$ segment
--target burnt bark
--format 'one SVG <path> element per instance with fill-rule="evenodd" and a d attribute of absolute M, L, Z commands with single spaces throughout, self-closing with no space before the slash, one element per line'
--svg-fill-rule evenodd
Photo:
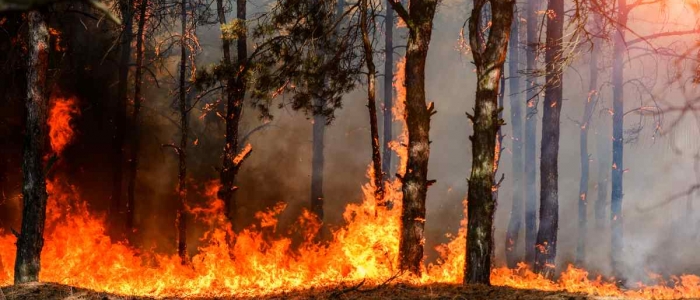
<path fill-rule="evenodd" d="M 405 175 L 401 178 L 402 184 L 403 201 L 401 219 L 402 224 L 399 251 L 399 268 L 417 275 L 421 274 L 424 245 L 425 208 L 426 196 L 428 187 L 431 182 L 427 179 L 430 150 L 429 132 L 430 128 L 430 119 L 434 109 L 433 104 L 427 105 L 425 91 L 425 68 L 432 30 L 432 24 L 438 0 L 415 0 L 411 2 L 408 12 L 400 2 L 390 2 L 393 8 L 406 24 L 409 30 L 407 45 L 405 75 L 406 84 L 405 117 L 408 135 L 408 156 Z"/>
<path fill-rule="evenodd" d="M 123 201 L 123 178 L 124 152 L 126 133 L 127 120 L 128 84 L 128 79 L 131 55 L 131 46 L 133 25 L 132 16 L 133 0 L 119 0 L 119 9 L 123 19 L 123 25 L 120 37 L 120 55 L 118 73 L 117 95 L 114 119 L 114 132 L 112 148 L 113 154 L 112 204 L 112 208 L 110 213 L 114 223 L 123 225 L 123 215 L 125 211 L 125 204 Z M 115 228 L 123 228 L 118 226 Z"/>
<path fill-rule="evenodd" d="M 536 71 L 537 67 L 537 61 L 536 61 L 539 45 L 538 21 L 538 12 L 540 5 L 540 0 L 531 0 L 527 2 L 527 37 L 526 58 L 528 77 L 526 90 L 527 104 L 525 120 L 525 153 L 524 159 L 525 183 L 525 262 L 532 266 L 534 263 L 536 250 L 535 245 L 537 233 L 537 191 L 536 172 L 537 158 L 536 154 L 537 136 L 537 108 L 539 100 L 539 90 L 537 77 L 532 73 Z"/>
<path fill-rule="evenodd" d="M 14 281 L 18 284 L 38 281 L 40 270 L 40 258 L 44 240 L 43 236 L 46 214 L 47 196 L 43 158 L 48 137 L 47 118 L 48 108 L 46 90 L 46 80 L 48 68 L 49 42 L 49 36 L 44 17 L 41 12 L 33 11 L 27 14 L 28 28 L 27 82 L 26 125 L 22 166 L 23 178 L 22 194 L 23 205 L 21 231 L 18 237 Z"/>
<path fill-rule="evenodd" d="M 491 259 L 493 252 L 493 219 L 496 205 L 494 175 L 496 168 L 497 145 L 496 138 L 503 121 L 499 116 L 501 109 L 498 105 L 498 94 L 500 81 L 503 75 L 503 70 L 511 29 L 515 0 L 475 0 L 469 23 L 469 38 L 477 74 L 477 88 L 473 115 L 468 115 L 473 124 L 474 133 L 470 138 L 472 145 L 472 169 L 468 184 L 468 223 L 466 261 L 464 275 L 464 284 L 490 284 Z M 491 26 L 486 37 L 482 37 L 482 28 L 479 23 L 487 3 L 491 3 Z"/>
<path fill-rule="evenodd" d="M 542 137 L 540 169 L 541 181 L 540 206 L 540 220 L 537 238 L 538 251 L 536 252 L 534 270 L 549 278 L 554 275 L 557 244 L 558 220 L 559 213 L 558 198 L 558 160 L 560 129 L 560 116 L 562 104 L 563 81 L 563 57 L 562 48 L 564 13 L 564 0 L 549 0 L 547 11 L 552 11 L 552 16 L 547 18 L 546 45 L 545 57 L 546 69 L 546 76 L 545 97 L 543 106 Z"/>
<path fill-rule="evenodd" d="M 611 260 L 614 275 L 619 278 L 622 261 L 623 235 L 623 218 L 622 211 L 623 189 L 623 152 L 624 140 L 623 133 L 624 129 L 623 76 L 623 71 L 625 44 L 625 29 L 627 25 L 628 12 L 626 0 L 618 0 L 617 22 L 616 29 L 613 34 L 613 64 L 612 74 L 613 96 L 613 123 L 612 162 L 611 183 L 612 187 L 611 200 Z"/>
<path fill-rule="evenodd" d="M 134 233 L 136 229 L 134 223 L 135 193 L 138 171 L 139 156 L 141 139 L 140 138 L 140 112 L 143 100 L 142 97 L 143 71 L 144 65 L 143 61 L 144 57 L 144 52 L 143 45 L 145 36 L 144 32 L 145 28 L 148 0 L 141 0 L 139 7 L 139 19 L 136 39 L 136 68 L 134 78 L 134 105 L 132 113 L 133 124 L 131 132 L 132 136 L 132 142 L 128 168 L 127 196 L 126 211 L 126 230 L 129 236 Z"/>
<path fill-rule="evenodd" d="M 178 148 L 178 204 L 176 213 L 177 241 L 177 246 L 178 254 L 184 264 L 188 261 L 187 253 L 187 242 L 186 238 L 187 226 L 186 210 L 187 194 L 187 172 L 186 155 L 188 141 L 189 121 L 189 101 L 187 93 L 186 84 L 187 52 L 186 41 L 185 37 L 187 33 L 187 0 L 181 0 L 181 40 L 180 38 L 181 51 L 179 79 L 179 106 L 181 134 L 180 144 Z"/>
<path fill-rule="evenodd" d="M 224 202 L 226 215 L 230 222 L 234 221 L 238 210 L 238 206 L 233 195 L 236 189 L 235 184 L 237 175 L 243 161 L 235 159 L 238 154 L 237 152 L 240 147 L 239 142 L 239 125 L 241 120 L 243 109 L 243 103 L 246 91 L 246 78 L 244 70 L 248 56 L 247 51 L 247 38 L 245 33 L 241 33 L 237 40 L 237 67 L 233 65 L 230 53 L 231 43 L 227 38 L 222 38 L 223 55 L 223 64 L 227 66 L 230 73 L 226 81 L 226 86 L 225 93 L 227 108 L 225 120 L 226 120 L 226 129 L 224 150 L 222 168 L 220 174 L 220 179 L 221 185 L 217 196 Z M 245 24 L 247 16 L 246 17 L 247 0 L 237 0 L 237 21 Z M 220 24 L 222 25 L 226 24 L 225 12 L 223 6 L 223 0 L 217 0 L 217 11 Z"/>
<path fill-rule="evenodd" d="M 394 62 L 393 36 L 394 20 L 394 13 L 392 9 L 387 9 L 385 17 L 385 48 L 384 83 L 383 87 L 384 91 L 383 112 L 383 129 L 382 172 L 387 178 L 391 178 L 391 172 L 392 150 L 389 143 L 393 140 L 393 116 L 392 112 L 393 106 L 393 86 L 394 72 L 393 68 Z M 388 3 L 394 0 L 387 0 Z"/>
<path fill-rule="evenodd" d="M 521 95 L 520 78 L 518 72 L 520 48 L 519 33 L 519 19 L 516 11 L 514 13 L 509 44 L 508 62 L 510 103 L 511 109 L 512 145 L 512 171 L 513 193 L 511 213 L 506 235 L 505 245 L 507 266 L 510 268 L 515 268 L 522 258 L 518 256 L 518 250 L 521 244 L 519 237 L 523 220 L 523 197 L 524 193 L 523 186 L 523 129 L 522 102 L 523 98 Z"/>
<path fill-rule="evenodd" d="M 365 59 L 368 75 L 367 74 L 368 94 L 368 106 L 370 121 L 370 132 L 372 151 L 372 159 L 374 176 L 373 177 L 373 184 L 375 187 L 375 198 L 378 203 L 383 203 L 384 193 L 381 150 L 379 140 L 379 134 L 376 104 L 376 67 L 373 58 L 373 49 L 369 34 L 369 23 L 370 21 L 368 12 L 369 8 L 368 0 L 361 0 L 360 7 L 360 27 L 362 35 L 363 47 Z"/>

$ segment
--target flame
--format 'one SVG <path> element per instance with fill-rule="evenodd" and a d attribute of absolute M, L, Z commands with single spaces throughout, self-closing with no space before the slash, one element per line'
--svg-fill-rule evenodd
<path fill-rule="evenodd" d="M 60 155 L 68 144 L 72 141 L 74 135 L 74 131 L 70 124 L 73 117 L 80 115 L 75 99 L 69 98 L 51 98 L 51 106 L 48 118 L 49 134 L 51 147 L 54 152 Z"/>
<path fill-rule="evenodd" d="M 428 265 L 419 279 L 402 275 L 396 268 L 397 264 L 400 227 L 401 184 L 397 179 L 386 183 L 386 198 L 397 206 L 390 210 L 377 204 L 371 183 L 362 186 L 364 201 L 347 205 L 343 214 L 345 225 L 333 231 L 329 243 L 319 244 L 313 240 L 321 226 L 318 218 L 304 210 L 294 226 L 304 239 L 299 246 L 294 246 L 290 237 L 276 237 L 278 216 L 285 208 L 283 203 L 255 215 L 259 222 L 235 234 L 224 214 L 224 203 L 216 197 L 218 182 L 207 183 L 203 195 L 209 200 L 203 207 L 186 207 L 196 220 L 210 227 L 201 237 L 197 254 L 184 266 L 177 254 L 162 254 L 134 248 L 125 242 L 113 241 L 107 236 L 104 219 L 92 213 L 79 188 L 59 178 L 47 182 L 48 200 L 45 239 L 40 280 L 117 294 L 159 297 L 196 297 L 257 296 L 299 289 L 332 287 L 339 284 L 364 281 L 369 284 L 380 284 L 398 276 L 397 281 L 416 284 L 462 283 L 466 249 L 466 219 L 462 220 L 458 234 L 449 243 L 436 247 L 440 257 L 436 263 Z M 592 279 L 587 271 L 569 266 L 555 282 L 531 271 L 522 262 L 516 269 L 496 268 L 491 271 L 491 284 L 519 288 L 582 293 L 598 296 L 650 299 L 700 298 L 700 277 L 693 275 L 671 277 L 670 283 L 655 275 L 656 285 L 650 286 L 639 283 L 637 290 L 622 290 L 611 280 L 604 280 L 600 275 Z M 71 101 L 55 101 L 51 114 L 53 119 L 51 143 L 55 150 L 63 149 L 73 137 L 69 119 L 79 113 Z M 12 285 L 16 237 L 0 230 L 0 285 Z M 401 109 L 403 102 L 401 90 L 403 77 L 400 66 L 397 78 L 397 111 Z M 405 163 L 405 151 L 399 153 Z M 466 199 L 463 203 L 466 214 Z"/>
<path fill-rule="evenodd" d="M 405 121 L 406 94 L 405 77 L 405 70 L 406 60 L 403 56 L 396 64 L 396 71 L 394 74 L 394 79 L 393 86 L 396 92 L 394 103 L 392 109 L 393 120 L 402 122 L 402 132 L 398 135 L 397 139 L 389 143 L 390 148 L 396 152 L 400 160 L 398 166 L 397 174 L 404 176 L 406 169 L 406 165 L 408 157 L 408 150 L 406 145 L 408 144 L 408 133 Z"/>

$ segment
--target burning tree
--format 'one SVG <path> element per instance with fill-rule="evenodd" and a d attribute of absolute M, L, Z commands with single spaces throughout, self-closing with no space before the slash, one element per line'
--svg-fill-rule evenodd
<path fill-rule="evenodd" d="M 247 87 L 247 68 L 246 63 L 248 58 L 247 31 L 246 17 L 247 1 L 239 0 L 236 7 L 237 18 L 231 24 L 227 24 L 223 0 L 217 0 L 217 15 L 222 28 L 222 38 L 223 58 L 222 65 L 225 70 L 225 92 L 226 112 L 225 116 L 226 128 L 224 147 L 223 163 L 220 173 L 220 186 L 218 196 L 225 204 L 225 211 L 229 220 L 234 220 L 237 212 L 237 205 L 232 194 L 236 188 L 234 185 L 236 177 L 244 159 L 250 154 L 252 148 L 246 147 L 239 155 L 239 125 L 241 121 L 244 100 Z M 234 66 L 231 57 L 231 40 L 237 40 L 237 62 Z"/>
<path fill-rule="evenodd" d="M 540 219 L 536 245 L 537 249 L 534 267 L 535 271 L 541 273 L 546 277 L 551 278 L 554 274 L 557 242 L 559 209 L 558 202 L 558 163 L 561 108 L 563 104 L 562 94 L 563 90 L 563 64 L 565 57 L 562 46 L 564 29 L 564 0 L 549 0 L 547 14 L 546 48 L 545 52 L 546 74 L 545 99 L 543 105 L 542 136 L 540 172 L 541 179 L 540 208 Z"/>
<path fill-rule="evenodd" d="M 474 133 L 470 138 L 472 145 L 472 171 L 469 179 L 468 208 L 467 256 L 463 283 L 475 283 L 490 284 L 491 262 L 493 247 L 493 219 L 496 203 L 493 192 L 497 187 L 494 178 L 496 163 L 495 158 L 501 146 L 496 143 L 497 134 L 504 121 L 498 116 L 502 109 L 498 104 L 499 85 L 503 74 L 503 69 L 510 35 L 515 2 L 510 0 L 496 1 L 476 0 L 469 21 L 469 40 L 477 74 L 476 104 L 473 115 L 467 114 L 474 127 Z M 489 23 L 490 27 L 485 30 L 479 25 L 487 9 L 491 10 Z"/>
<path fill-rule="evenodd" d="M 28 15 L 29 46 L 27 60 L 27 69 L 26 132 L 24 145 L 22 171 L 24 178 L 22 193 L 24 202 L 22 216 L 22 227 L 17 239 L 17 255 L 15 265 L 15 283 L 35 282 L 39 280 L 39 273 L 41 268 L 40 259 L 44 241 L 44 224 L 45 226 L 47 197 L 45 178 L 46 169 L 50 168 L 51 162 L 44 164 L 43 157 L 46 150 L 45 143 L 48 135 L 46 126 L 48 105 L 47 104 L 47 80 L 49 48 L 49 35 L 43 13 L 39 11 L 31 11 Z"/>
<path fill-rule="evenodd" d="M 425 215 L 425 206 L 427 189 L 435 181 L 427 179 L 430 148 L 429 134 L 430 128 L 430 118 L 435 112 L 433 103 L 427 104 L 425 93 L 425 67 L 432 30 L 432 24 L 438 0 L 419 0 L 410 2 L 409 11 L 398 1 L 390 2 L 391 6 L 408 28 L 409 34 L 407 44 L 405 74 L 406 85 L 405 116 L 408 135 L 408 159 L 406 165 L 406 173 L 400 179 L 402 183 L 403 199 L 401 222 L 402 226 L 399 253 L 399 268 L 417 275 L 421 273 L 423 254 Z"/>

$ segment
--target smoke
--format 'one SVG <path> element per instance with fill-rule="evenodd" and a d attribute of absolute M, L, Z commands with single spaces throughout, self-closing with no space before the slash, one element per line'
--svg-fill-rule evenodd
<path fill-rule="evenodd" d="M 694 194 L 649 211 L 643 209 L 661 202 L 697 182 L 694 156 L 697 150 L 697 124 L 687 118 L 669 132 L 657 132 L 651 117 L 631 113 L 625 120 L 626 130 L 644 124 L 635 144 L 625 144 L 624 207 L 625 227 L 625 275 L 634 280 L 646 279 L 648 271 L 666 274 L 700 273 L 700 264 L 693 250 L 700 246 L 700 239 L 696 232 L 699 219 L 693 207 Z M 462 217 L 462 201 L 466 195 L 471 163 L 471 125 L 465 115 L 474 105 L 475 81 L 471 59 L 458 51 L 459 32 L 470 8 L 467 0 L 442 1 L 436 17 L 427 65 L 427 100 L 435 102 L 437 113 L 432 120 L 429 177 L 438 181 L 429 190 L 427 202 L 426 243 L 429 262 L 436 257 L 435 246 L 447 241 L 446 233 L 457 233 Z M 288 228 L 310 202 L 311 147 L 311 121 L 302 113 L 284 107 L 273 111 L 274 120 L 262 129 L 251 133 L 247 142 L 253 146 L 253 154 L 244 162 L 237 181 L 238 227 L 252 222 L 254 214 L 279 202 L 289 204 L 281 216 L 280 227 Z M 68 50 L 87 55 L 71 63 L 85 67 L 75 74 L 62 74 L 62 91 L 74 93 L 82 113 L 76 120 L 76 140 L 66 150 L 61 172 L 77 185 L 92 209 L 104 213 L 108 207 L 110 186 L 109 148 L 113 97 L 104 93 L 115 81 L 114 65 L 98 63 L 111 44 L 104 31 L 99 41 L 87 43 L 69 30 L 62 30 Z M 179 140 L 178 118 L 173 107 L 175 99 L 170 91 L 175 87 L 163 71 L 158 71 L 159 87 L 150 78 L 147 84 L 142 120 L 142 144 L 136 206 L 137 244 L 166 253 L 174 252 L 177 162 L 174 150 L 162 146 Z M 362 200 L 361 184 L 367 182 L 366 171 L 371 159 L 369 126 L 364 87 L 343 97 L 343 106 L 326 132 L 324 187 L 326 222 L 332 226 L 341 226 L 344 205 Z M 579 173 L 579 126 L 571 120 L 579 120 L 587 97 L 587 57 L 583 53 L 565 74 L 559 162 L 559 191 L 560 217 L 557 267 L 561 269 L 574 260 L 577 232 L 577 216 Z M 188 155 L 191 206 L 205 200 L 201 194 L 207 183 L 218 178 L 224 134 L 223 120 L 214 111 L 202 116 L 201 103 L 191 112 L 192 129 Z M 611 92 L 609 83 L 600 92 L 602 102 L 597 108 L 589 137 L 590 169 L 587 250 L 586 268 L 610 276 L 609 230 L 594 230 L 593 204 L 597 190 L 597 161 L 600 157 L 595 144 L 601 118 L 609 118 L 608 113 L 598 113 L 611 105 Z M 3 155 L 1 174 L 3 193 L 0 197 L 3 212 L 0 226 L 17 228 L 19 209 L 19 157 L 22 138 L 9 138 L 13 132 L 3 130 L 3 147 L 14 150 Z M 679 105 L 691 97 L 666 80 L 675 65 L 674 60 L 646 57 L 629 62 L 625 69 L 627 80 L 639 76 L 656 83 L 650 92 L 656 99 Z M 496 264 L 503 265 L 505 237 L 512 197 L 510 107 L 505 100 L 505 146 L 499 171 L 506 175 L 499 194 L 495 225 Z M 197 34 L 204 51 L 196 58 L 200 67 L 219 62 L 221 55 L 218 26 L 201 26 Z M 650 8 L 641 11 L 630 23 L 638 35 L 659 31 L 659 26 L 641 20 L 644 15 L 657 19 L 658 12 Z M 630 109 L 651 103 L 648 94 L 629 84 L 626 88 L 625 106 Z M 244 136 L 262 124 L 257 111 L 246 105 L 241 131 Z M 197 241 L 206 228 L 190 219 L 189 241 Z M 671 5 L 663 16 L 692 16 L 691 12 Z M 395 37 L 395 44 L 404 45 L 406 29 L 399 29 Z M 610 69 L 610 51 L 605 48 L 601 66 Z M 654 41 L 661 46 L 680 41 L 676 37 Z M 19 103 L 3 102 L 0 116 L 5 116 L 6 107 L 15 108 Z M 665 30 L 682 26 L 669 21 Z M 669 123 L 679 115 L 667 115 L 664 120 Z M 11 128 L 20 128 L 20 122 L 8 122 Z M 609 71 L 602 71 L 601 77 L 609 81 Z M 189 251 L 196 251 L 196 243 L 191 243 Z M 684 37 L 681 41 L 691 43 L 692 37 Z M 174 71 L 175 63 L 169 62 L 167 67 Z M 218 97 L 204 101 L 215 104 Z M 506 90 L 506 95 L 523 92 Z M 266 8 L 262 4 L 253 10 Z"/>

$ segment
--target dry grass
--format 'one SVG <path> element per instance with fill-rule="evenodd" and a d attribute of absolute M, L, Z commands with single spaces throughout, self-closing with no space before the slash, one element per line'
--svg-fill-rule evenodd
<path fill-rule="evenodd" d="M 521 290 L 505 287 L 469 286 L 438 284 L 422 286 L 414 286 L 403 284 L 395 284 L 376 287 L 359 285 L 355 284 L 327 289 L 317 289 L 289 292 L 261 297 L 256 297 L 255 299 L 313 299 L 317 300 L 326 299 L 454 299 L 483 300 L 500 299 L 537 300 L 541 299 L 556 300 L 577 300 L 594 299 L 587 296 L 557 292 L 548 292 L 528 290 Z M 62 285 L 49 283 L 39 283 L 0 288 L 0 300 L 22 300 L 37 299 L 60 300 L 120 300 L 124 299 L 145 300 L 151 298 L 118 296 Z M 252 299 L 254 298 L 227 298 L 231 299 Z"/>

